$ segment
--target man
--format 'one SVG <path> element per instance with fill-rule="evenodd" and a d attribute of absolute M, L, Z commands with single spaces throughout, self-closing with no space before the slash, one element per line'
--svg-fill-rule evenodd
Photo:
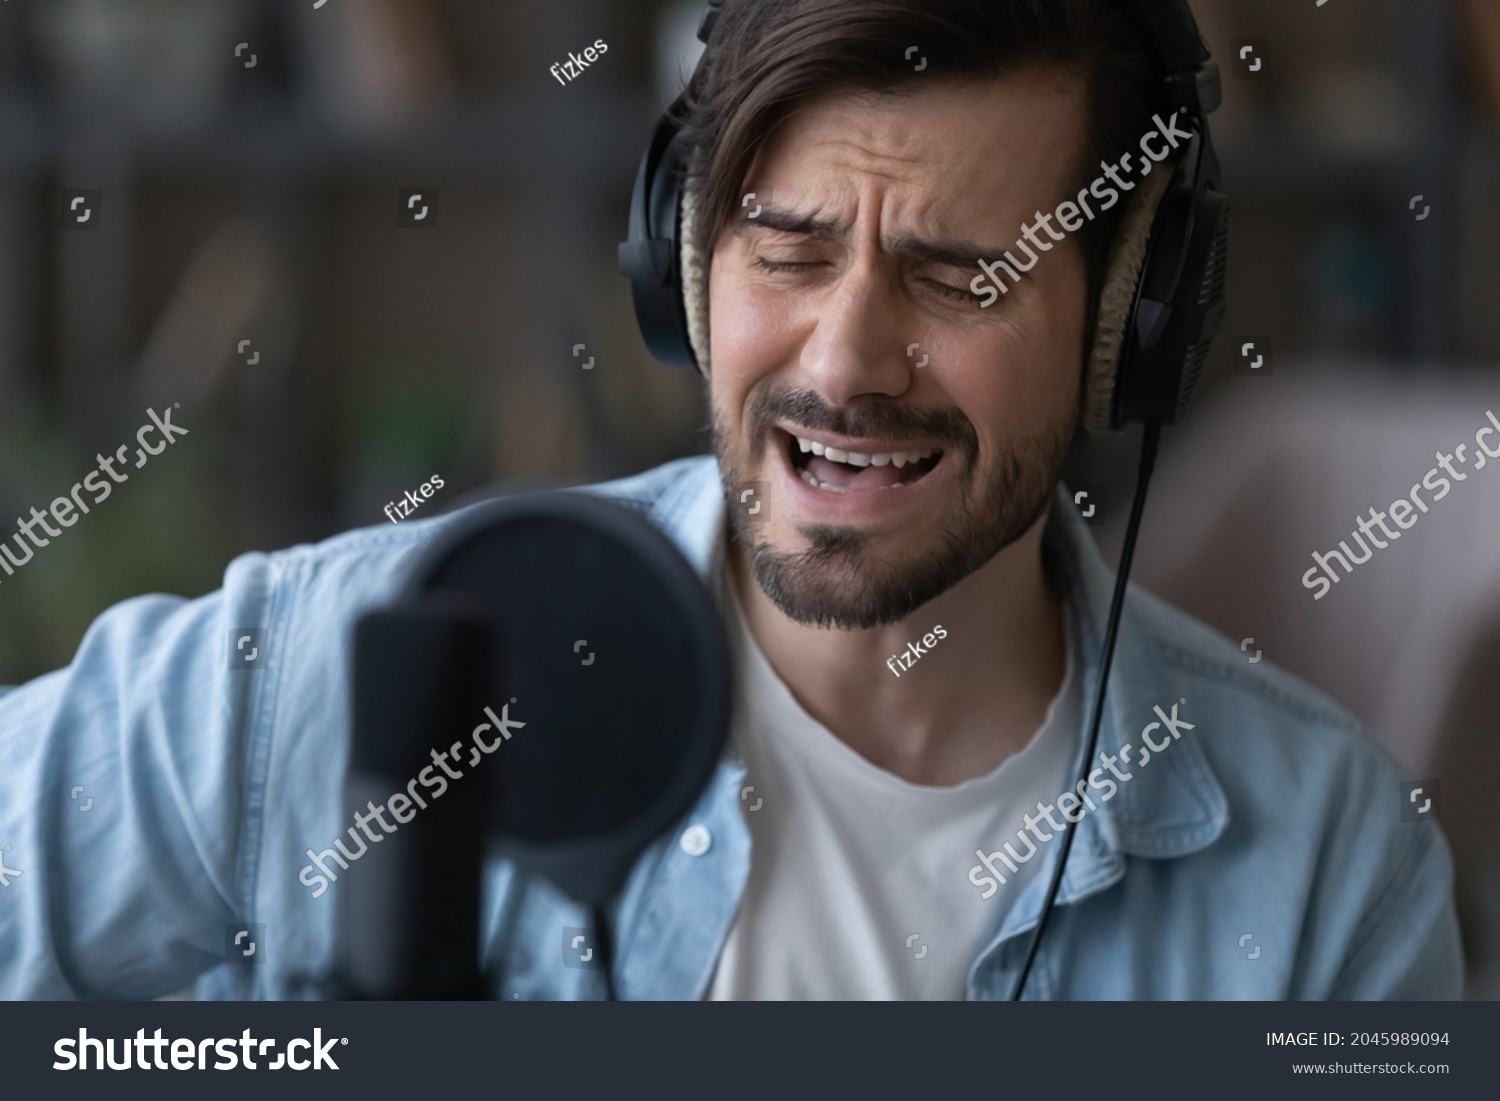
<path fill-rule="evenodd" d="M 633 501 L 673 538 L 721 596 L 737 666 L 733 746 L 693 813 L 640 860 L 615 909 L 614 985 L 622 998 L 996 998 L 1010 995 L 1066 830 L 1078 830 L 1050 928 L 1025 991 L 1028 998 L 1454 998 L 1460 970 L 1447 849 L 1434 825 L 1400 823 L 1396 772 L 1349 718 L 1321 696 L 1138 590 L 1126 604 L 1097 757 L 1075 789 L 1112 577 L 1056 480 L 1089 393 L 1082 365 L 1094 340 L 1112 238 L 1131 222 L 1127 206 L 1063 234 L 1041 219 L 1152 128 L 1148 69 L 1133 30 L 1105 0 L 803 0 L 725 8 L 690 120 L 699 153 L 688 210 L 690 315 L 713 409 L 717 457 L 681 461 L 596 491 Z M 316 996 L 335 950 L 332 898 L 346 863 L 322 850 L 338 832 L 349 701 L 324 689 L 346 679 L 348 623 L 388 597 L 444 519 L 355 532 L 314 547 L 236 560 L 221 592 L 191 603 L 151 596 L 117 607 L 94 624 L 71 667 L 0 697 L 0 827 L 24 873 L 0 900 L 0 992 L 9 997 L 158 996 L 200 977 L 199 996 Z M 500 998 L 599 997 L 598 973 L 564 962 L 564 930 L 587 920 L 560 892 L 496 862 L 486 882 L 484 956 Z M 981 305 L 970 281 L 1030 224 L 1034 263 L 992 308 Z M 219 671 L 226 627 L 266 624 L 271 664 L 249 678 Z M 265 967 L 222 967 L 226 923 L 264 922 Z M 759 486 L 755 517 L 725 509 L 725 487 Z M 95 815 L 68 815 L 67 784 L 98 790 Z M 753 217 L 738 200 L 742 188 L 765 197 Z M 901 54 L 912 41 L 934 62 L 920 67 Z"/>

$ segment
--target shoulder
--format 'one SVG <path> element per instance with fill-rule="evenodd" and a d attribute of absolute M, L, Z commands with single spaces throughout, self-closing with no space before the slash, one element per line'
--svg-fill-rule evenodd
<path fill-rule="evenodd" d="M 1156 596 L 1133 585 L 1128 606 L 1132 607 L 1150 660 L 1193 707 L 1193 713 L 1205 716 L 1202 740 L 1214 756 L 1237 760 L 1255 756 L 1264 772 L 1278 761 L 1287 765 L 1356 766 L 1362 781 L 1398 780 L 1397 767 L 1359 720 L 1331 697 L 1279 666 L 1252 641 L 1242 645 Z M 1304 781 L 1334 776 L 1303 772 Z"/>
<path fill-rule="evenodd" d="M 1437 836 L 1432 830 L 1412 828 L 1403 812 L 1402 771 L 1357 718 L 1325 694 L 1278 666 L 1264 653 L 1257 662 L 1254 642 L 1241 651 L 1239 644 L 1149 593 L 1133 588 L 1131 598 L 1148 662 L 1156 667 L 1167 702 L 1185 699 L 1184 712 L 1197 725 L 1193 735 L 1228 800 L 1232 829 L 1257 836 L 1295 838 L 1300 855 L 1316 858 L 1320 844 L 1382 849 L 1392 868 L 1425 859 Z"/>
<path fill-rule="evenodd" d="M 582 492 L 595 493 L 640 511 L 677 542 L 691 560 L 697 558 L 695 552 L 714 527 L 722 501 L 718 466 L 714 456 L 702 455 L 672 461 L 634 476 L 582 488 Z"/>
<path fill-rule="evenodd" d="M 1234 716 L 1236 729 L 1248 735 L 1277 737 L 1294 731 L 1333 745 L 1369 749 L 1384 760 L 1384 755 L 1366 735 L 1359 720 L 1329 696 L 1276 665 L 1251 639 L 1243 646 L 1148 592 L 1132 585 L 1129 601 L 1150 651 L 1149 657 L 1180 686 L 1196 691 L 1199 697 Z"/>
<path fill-rule="evenodd" d="M 270 553 L 252 552 L 233 560 L 225 575 L 225 590 L 257 594 L 274 603 L 276 588 L 292 588 L 317 606 L 388 598 L 394 595 L 416 557 L 449 529 L 489 502 L 484 500 L 438 517 L 375 525 L 349 531 L 314 544 L 305 544 Z M 715 477 L 712 457 L 702 456 L 677 460 L 625 478 L 562 490 L 597 494 L 647 515 L 675 536 L 676 499 L 697 499 L 706 476 Z"/>
<path fill-rule="evenodd" d="M 1220 867 L 1219 896 L 1285 933 L 1286 951 L 1299 957 L 1286 996 L 1321 998 L 1453 998 L 1461 988 L 1461 958 L 1452 898 L 1452 863 L 1433 808 L 1429 819 L 1416 812 L 1425 781 L 1404 782 L 1402 772 L 1356 718 L 1328 697 L 1263 657 L 1253 664 L 1254 644 L 1241 645 L 1139 589 L 1131 596 L 1149 662 L 1156 664 L 1164 690 L 1190 701 L 1195 740 L 1225 798 L 1227 833 L 1203 854 Z"/>

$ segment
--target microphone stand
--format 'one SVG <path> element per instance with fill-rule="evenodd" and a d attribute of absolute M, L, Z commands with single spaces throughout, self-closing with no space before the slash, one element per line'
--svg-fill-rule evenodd
<path fill-rule="evenodd" d="M 492 684 L 494 640 L 486 610 L 480 603 L 444 595 L 365 614 L 356 625 L 353 728 L 345 793 L 346 823 L 359 814 L 368 820 L 370 808 L 401 794 L 412 817 L 368 846 L 345 871 L 328 862 L 341 880 L 341 956 L 336 987 L 347 998 L 390 1000 L 484 1000 L 492 997 L 479 965 L 481 881 L 491 787 L 484 776 L 450 779 L 440 796 L 414 782 L 425 768 L 430 778 L 440 775 L 435 757 L 456 742 L 471 745 L 470 731 L 484 716 L 486 686 Z M 425 809 L 411 800 L 412 792 L 427 802 Z"/>

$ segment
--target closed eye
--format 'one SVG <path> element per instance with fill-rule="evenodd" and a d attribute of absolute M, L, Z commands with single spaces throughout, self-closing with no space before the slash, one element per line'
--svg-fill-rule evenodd
<path fill-rule="evenodd" d="M 925 280 L 933 289 L 947 297 L 958 301 L 969 300 L 975 297 L 967 288 L 962 289 L 954 287 L 938 280 Z"/>
<path fill-rule="evenodd" d="M 822 261 L 802 262 L 794 262 L 770 260 L 763 257 L 758 257 L 755 262 L 756 266 L 768 272 L 786 272 L 798 270 L 819 265 Z"/>
<path fill-rule="evenodd" d="M 824 261 L 803 261 L 799 262 L 771 260 L 763 257 L 757 257 L 754 265 L 767 272 L 780 273 L 796 271 L 821 265 Z M 957 288 L 938 280 L 923 280 L 936 292 L 956 301 L 965 301 L 974 297 L 967 288 Z"/>

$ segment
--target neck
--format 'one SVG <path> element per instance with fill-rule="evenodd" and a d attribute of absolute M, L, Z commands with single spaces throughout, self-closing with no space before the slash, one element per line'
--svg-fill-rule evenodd
<path fill-rule="evenodd" d="M 896 624 L 861 631 L 811 627 L 790 619 L 765 596 L 750 569 L 744 549 L 731 537 L 726 549 L 727 563 L 748 626 L 768 661 L 806 711 L 867 760 L 912 783 L 947 787 L 986 773 L 1023 748 L 1041 724 L 1066 672 L 1066 650 L 1061 599 L 1048 587 L 1040 546 L 1045 517 L 969 577 Z M 945 638 L 933 634 L 941 625 Z"/>

